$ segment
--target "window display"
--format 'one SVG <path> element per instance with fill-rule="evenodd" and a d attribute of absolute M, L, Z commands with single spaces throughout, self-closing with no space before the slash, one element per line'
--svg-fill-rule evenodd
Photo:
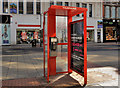
<path fill-rule="evenodd" d="M 106 40 L 115 40 L 116 38 L 116 32 L 115 27 L 106 27 Z"/>
<path fill-rule="evenodd" d="M 24 29 L 26 30 L 19 30 L 18 28 L 17 33 L 17 44 L 27 43 L 27 44 L 31 43 L 32 40 L 35 39 L 37 40 L 38 43 L 40 38 L 40 34 L 39 30 L 30 30 Z"/>

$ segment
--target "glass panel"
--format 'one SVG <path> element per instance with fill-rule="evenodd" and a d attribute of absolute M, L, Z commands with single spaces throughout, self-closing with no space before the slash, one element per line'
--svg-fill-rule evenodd
<path fill-rule="evenodd" d="M 35 13 L 40 14 L 40 2 L 36 2 L 37 8 L 36 7 L 37 12 Z"/>
<path fill-rule="evenodd" d="M 78 3 L 76 3 L 76 7 L 80 7 L 80 4 Z M 79 13 L 78 15 L 75 16 L 79 17 Z"/>
<path fill-rule="evenodd" d="M 112 13 L 111 14 L 111 18 L 115 18 L 115 7 L 112 7 L 111 9 Z"/>
<path fill-rule="evenodd" d="M 50 1 L 50 6 L 53 5 L 54 5 L 54 1 Z"/>
<path fill-rule="evenodd" d="M 67 17 L 56 16 L 56 36 L 58 39 L 58 43 L 67 43 L 68 39 L 67 34 Z"/>
<path fill-rule="evenodd" d="M 92 17 L 92 4 L 89 4 L 89 17 Z"/>
<path fill-rule="evenodd" d="M 45 34 L 44 33 L 45 43 L 45 73 L 47 77 L 47 13 L 45 16 L 45 28 L 44 32 Z"/>
<path fill-rule="evenodd" d="M 56 5 L 58 5 L 62 6 L 62 2 L 57 2 Z"/>
<path fill-rule="evenodd" d="M 8 13 L 8 2 L 6 1 L 7 2 L 3 2 L 3 13 Z"/>
<path fill-rule="evenodd" d="M 109 6 L 106 6 L 105 9 L 105 18 L 110 18 L 110 11 Z"/>
<path fill-rule="evenodd" d="M 68 58 L 68 50 L 67 52 L 68 46 L 66 45 L 59 45 L 57 46 L 57 50 L 56 65 L 56 72 L 63 72 L 68 70 L 68 67 L 67 69 L 68 66 L 67 64 L 68 60 L 67 62 Z M 68 42 L 67 29 L 67 23 L 68 25 L 67 20 L 68 20 L 67 17 L 57 16 L 56 17 L 56 36 L 58 39 L 58 43 L 67 43 Z"/>
<path fill-rule="evenodd" d="M 23 2 L 19 2 L 19 14 L 23 14 Z"/>
<path fill-rule="evenodd" d="M 69 6 L 69 2 L 65 2 L 65 6 Z"/>
<path fill-rule="evenodd" d="M 82 8 L 87 8 L 87 4 L 83 3 L 82 4 Z M 82 17 L 84 17 L 84 14 L 82 12 Z"/>
<path fill-rule="evenodd" d="M 27 14 L 33 14 L 33 2 L 27 2 Z"/>
<path fill-rule="evenodd" d="M 56 64 L 56 72 L 63 72 L 68 70 L 68 60 L 67 62 L 68 58 L 68 49 L 67 45 L 58 45 L 57 47 L 57 51 Z"/>

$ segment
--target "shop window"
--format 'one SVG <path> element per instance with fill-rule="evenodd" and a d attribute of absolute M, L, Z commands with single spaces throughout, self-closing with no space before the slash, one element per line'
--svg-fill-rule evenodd
<path fill-rule="evenodd" d="M 25 30 L 17 29 L 17 44 L 21 44 L 26 43 L 28 44 L 32 42 L 33 39 L 36 39 L 37 41 L 38 43 L 40 38 L 40 33 L 39 29 L 36 30 L 32 29 L 26 30 L 28 29 Z"/>
<path fill-rule="evenodd" d="M 76 3 L 76 7 L 80 7 L 80 4 L 78 3 Z M 75 16 L 79 17 L 79 13 L 78 15 Z"/>
<path fill-rule="evenodd" d="M 110 18 L 110 7 L 109 6 L 105 6 L 105 18 Z"/>
<path fill-rule="evenodd" d="M 115 18 L 115 7 L 111 7 L 111 18 Z"/>
<path fill-rule="evenodd" d="M 19 2 L 19 14 L 23 14 L 23 2 Z"/>
<path fill-rule="evenodd" d="M 33 2 L 27 2 L 27 14 L 33 14 Z"/>
<path fill-rule="evenodd" d="M 53 5 L 54 5 L 54 1 L 50 1 L 50 6 Z"/>
<path fill-rule="evenodd" d="M 116 32 L 115 27 L 106 27 L 106 40 L 115 40 L 116 38 Z"/>
<path fill-rule="evenodd" d="M 8 2 L 3 2 L 3 13 L 8 13 Z"/>
<path fill-rule="evenodd" d="M 36 11 L 37 9 L 36 13 L 39 14 L 40 14 L 40 2 L 36 2 L 36 8 L 37 6 Z"/>
<path fill-rule="evenodd" d="M 65 6 L 69 6 L 69 3 L 67 2 L 65 2 Z"/>
<path fill-rule="evenodd" d="M 62 6 L 62 2 L 57 2 L 56 5 L 58 5 Z"/>
<path fill-rule="evenodd" d="M 89 4 L 89 17 L 92 17 L 92 4 Z"/>

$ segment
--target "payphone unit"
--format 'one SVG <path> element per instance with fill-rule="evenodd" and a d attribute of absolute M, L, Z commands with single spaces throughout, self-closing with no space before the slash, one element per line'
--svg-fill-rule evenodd
<path fill-rule="evenodd" d="M 56 37 L 50 37 L 50 56 L 57 56 L 57 50 L 58 38 Z"/>

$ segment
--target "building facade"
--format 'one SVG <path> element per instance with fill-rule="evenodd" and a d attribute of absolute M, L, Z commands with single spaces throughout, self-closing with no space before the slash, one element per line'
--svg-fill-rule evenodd
<path fill-rule="evenodd" d="M 10 15 L 11 21 L 11 22 L 9 26 L 9 33 L 10 35 L 9 40 L 10 40 L 9 44 L 27 43 L 31 43 L 29 42 L 33 39 L 38 39 L 42 36 L 41 31 L 43 28 L 43 13 L 48 10 L 48 8 L 52 5 L 70 6 L 77 7 L 81 7 L 86 8 L 88 9 L 87 14 L 87 39 L 89 43 L 89 41 L 96 42 L 103 42 L 103 30 L 102 26 L 100 26 L 99 27 L 98 22 L 101 22 L 103 18 L 103 3 L 101 2 L 73 2 L 73 0 L 69 0 L 69 2 L 64 0 L 54 0 L 45 2 L 38 0 L 1 0 L 0 3 L 0 14 L 9 15 Z M 73 16 L 73 20 L 77 20 L 82 18 L 84 16 L 82 15 L 78 15 L 74 17 Z M 5 24 L 0 24 L 1 25 L 0 29 L 3 30 L 2 26 L 5 26 Z M 1 45 L 3 40 L 1 37 Z"/>
<path fill-rule="evenodd" d="M 104 10 L 102 11 L 104 11 L 103 20 L 103 38 L 104 40 L 102 41 L 107 42 L 117 41 L 116 40 L 116 39 L 119 35 L 120 37 L 120 2 L 106 2 L 102 5 L 104 6 Z"/>

